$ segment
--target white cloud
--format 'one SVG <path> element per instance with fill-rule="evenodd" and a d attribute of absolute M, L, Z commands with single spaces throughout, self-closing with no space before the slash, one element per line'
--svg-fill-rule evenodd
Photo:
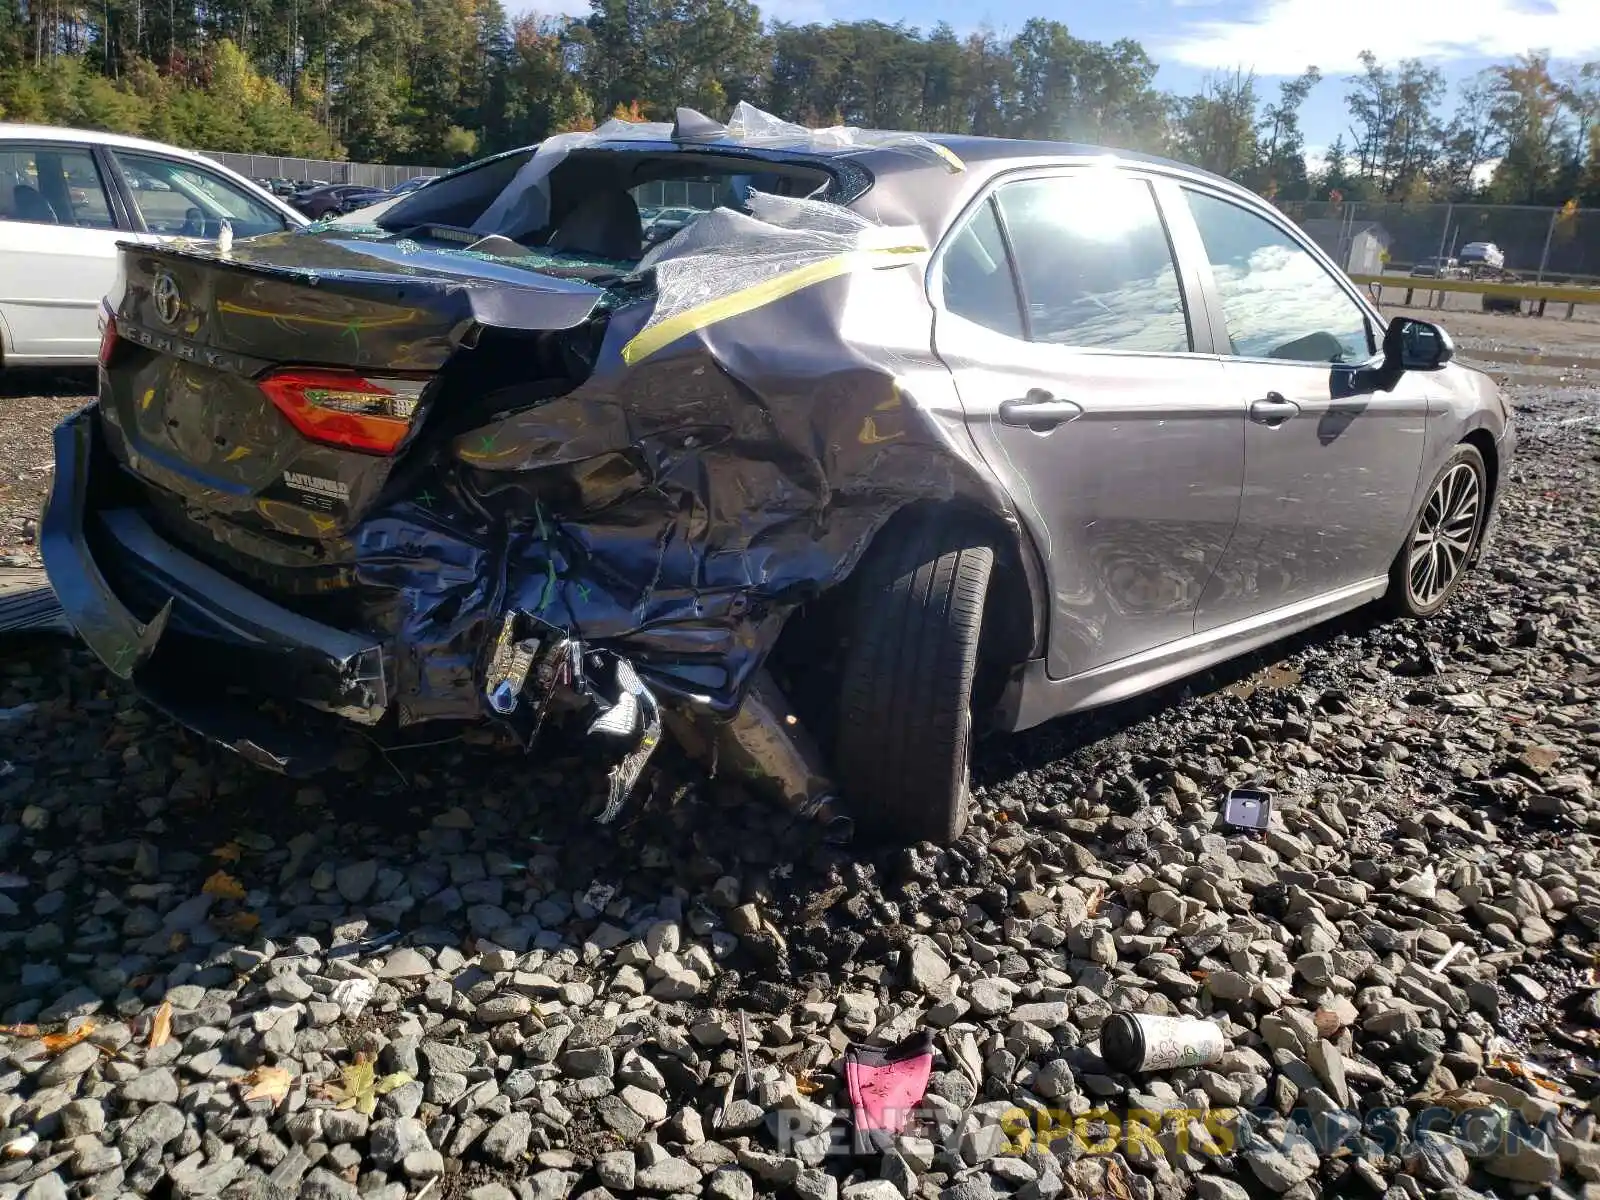
<path fill-rule="evenodd" d="M 1262 75 L 1296 75 L 1314 62 L 1326 75 L 1359 70 L 1358 54 L 1369 49 L 1387 63 L 1408 56 L 1433 61 L 1486 57 L 1500 58 L 1533 49 L 1549 49 L 1562 58 L 1587 57 L 1600 51 L 1600 3 L 1595 0 L 1455 0 L 1447 5 L 1434 0 L 1344 0 L 1335 6 L 1326 0 L 1255 0 L 1250 15 L 1228 20 L 1194 20 L 1156 47 L 1156 58 L 1201 68 L 1231 70 L 1238 66 Z"/>

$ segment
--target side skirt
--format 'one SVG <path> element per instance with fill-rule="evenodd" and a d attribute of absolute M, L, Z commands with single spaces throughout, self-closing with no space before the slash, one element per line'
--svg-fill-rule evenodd
<path fill-rule="evenodd" d="M 1326 594 L 1196 634 L 1061 680 L 1047 676 L 1045 659 L 1029 660 L 1014 668 L 996 710 L 994 727 L 1003 731 L 1021 731 L 1061 715 L 1110 704 L 1156 688 L 1304 630 L 1381 597 L 1388 588 L 1387 576 L 1365 580 Z"/>

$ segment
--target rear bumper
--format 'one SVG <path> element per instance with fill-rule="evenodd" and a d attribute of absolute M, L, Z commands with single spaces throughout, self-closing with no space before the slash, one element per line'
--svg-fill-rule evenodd
<path fill-rule="evenodd" d="M 377 722 L 390 705 L 384 648 L 376 639 L 326 626 L 273 603 L 166 542 L 136 509 L 103 503 L 108 475 L 118 471 L 100 442 L 97 413 L 91 406 L 68 418 L 55 430 L 55 475 L 40 523 L 40 549 L 49 579 L 70 622 L 106 667 L 182 723 L 268 767 L 294 774 L 315 772 L 332 754 L 331 738 L 308 733 L 303 721 L 275 722 L 260 713 L 265 697 L 302 702 L 306 718 L 318 717 L 317 709 L 368 725 Z"/>

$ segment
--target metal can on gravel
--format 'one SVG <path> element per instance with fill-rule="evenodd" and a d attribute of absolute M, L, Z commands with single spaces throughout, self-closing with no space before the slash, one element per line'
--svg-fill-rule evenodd
<path fill-rule="evenodd" d="M 1200 1018 L 1159 1016 L 1143 1014 L 1115 1014 L 1103 1024 L 1100 1035 L 1101 1057 L 1114 1070 L 1124 1073 L 1149 1073 L 1210 1064 L 1221 1058 L 1227 1047 L 1221 1030 L 1215 1022 Z"/>

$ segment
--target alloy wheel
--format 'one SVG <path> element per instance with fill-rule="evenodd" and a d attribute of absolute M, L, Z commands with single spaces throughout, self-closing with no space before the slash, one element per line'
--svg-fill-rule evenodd
<path fill-rule="evenodd" d="M 1482 489 L 1478 474 L 1469 463 L 1461 462 L 1452 467 L 1437 483 L 1424 508 L 1411 542 L 1407 576 L 1413 600 L 1421 608 L 1428 608 L 1440 601 L 1451 589 L 1465 569 L 1477 527 L 1482 496 Z"/>

